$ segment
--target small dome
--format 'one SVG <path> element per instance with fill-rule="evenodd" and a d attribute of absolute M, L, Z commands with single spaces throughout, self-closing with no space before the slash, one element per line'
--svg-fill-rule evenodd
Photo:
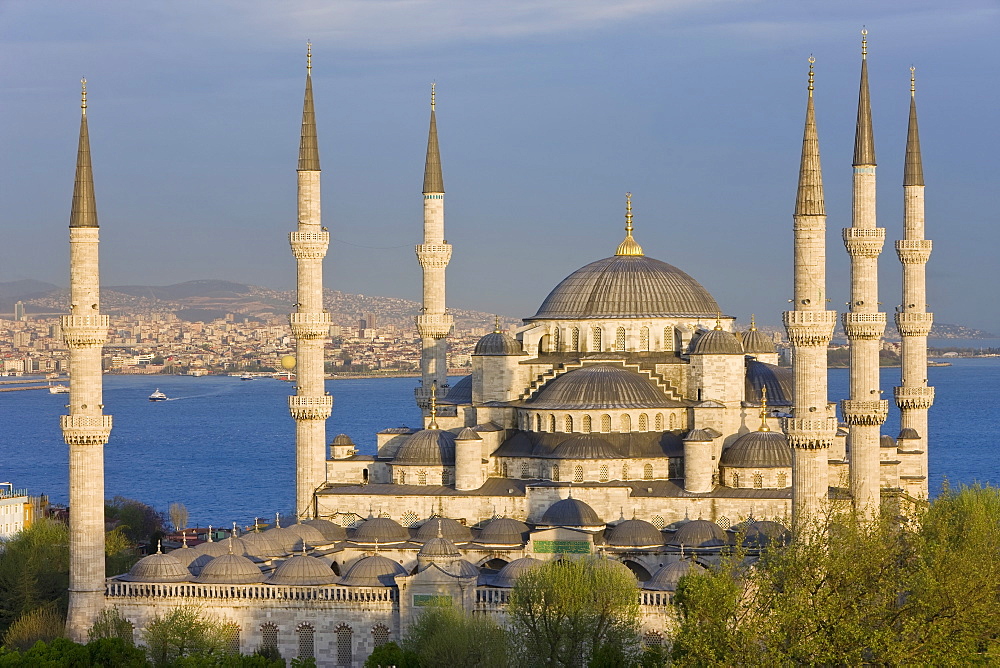
<path fill-rule="evenodd" d="M 235 537 L 231 537 L 221 541 L 203 543 L 194 548 L 197 551 L 215 557 L 231 553 L 241 555 L 247 555 L 248 551 L 247 547 L 241 538 Z"/>
<path fill-rule="evenodd" d="M 518 577 L 525 572 L 541 566 L 543 562 L 532 557 L 523 557 L 510 562 L 499 571 L 496 575 L 492 577 L 491 584 L 496 587 L 513 588 Z"/>
<path fill-rule="evenodd" d="M 386 517 L 370 517 L 354 530 L 350 538 L 353 542 L 365 544 L 376 544 L 399 543 L 409 541 L 409 532 L 396 521 Z"/>
<path fill-rule="evenodd" d="M 636 574 L 623 563 L 614 559 L 603 557 L 596 557 L 593 563 L 598 566 L 615 570 L 623 574 L 627 574 L 631 581 L 638 583 Z"/>
<path fill-rule="evenodd" d="M 381 555 L 376 554 L 359 559 L 353 564 L 341 580 L 340 584 L 351 586 L 363 586 L 374 587 L 395 585 L 395 576 L 407 575 L 402 566 L 396 562 Z"/>
<path fill-rule="evenodd" d="M 320 545 L 327 544 L 327 540 L 318 528 L 305 523 L 297 523 L 286 528 L 297 535 L 305 542 L 306 547 L 313 547 Z"/>
<path fill-rule="evenodd" d="M 479 569 L 474 564 L 464 559 L 457 559 L 444 567 L 448 572 L 458 577 L 466 578 L 473 577 L 479 578 L 480 573 Z"/>
<path fill-rule="evenodd" d="M 347 536 L 345 528 L 329 520 L 323 519 L 312 519 L 304 522 L 301 524 L 316 528 L 323 537 L 327 544 L 339 541 L 345 540 Z"/>
<path fill-rule="evenodd" d="M 191 574 L 196 575 L 200 574 L 202 568 L 215 557 L 205 554 L 193 548 L 186 547 L 177 550 L 173 550 L 170 554 L 175 557 L 182 566 L 188 569 Z"/>
<path fill-rule="evenodd" d="M 134 564 L 127 574 L 119 576 L 119 580 L 135 582 L 179 582 L 188 581 L 192 578 L 189 570 L 171 553 L 166 554 L 158 552 L 144 557 Z"/>
<path fill-rule="evenodd" d="M 200 575 L 196 578 L 194 582 L 209 584 L 249 584 L 262 582 L 264 577 L 259 568 L 251 561 L 247 557 L 234 554 L 226 554 L 214 558 L 202 568 Z"/>
<path fill-rule="evenodd" d="M 724 532 L 716 523 L 706 520 L 700 519 L 685 523 L 676 531 L 667 544 L 675 546 L 682 546 L 690 548 L 703 548 L 727 545 L 728 541 Z"/>
<path fill-rule="evenodd" d="M 355 445 L 352 440 L 348 435 L 343 433 L 339 434 L 332 440 L 331 445 L 338 446 L 351 446 Z"/>
<path fill-rule="evenodd" d="M 780 468 L 792 466 L 792 451 L 784 434 L 773 431 L 755 431 L 743 435 L 736 439 L 722 454 L 720 460 L 720 466 L 734 468 Z"/>
<path fill-rule="evenodd" d="M 287 552 L 281 545 L 265 533 L 259 533 L 253 532 L 242 535 L 241 540 L 243 541 L 247 556 L 265 559 L 284 556 Z"/>
<path fill-rule="evenodd" d="M 778 522 L 767 520 L 763 520 L 755 522 L 748 527 L 744 535 L 743 544 L 746 547 L 759 548 L 765 548 L 772 544 L 779 545 L 784 545 L 788 543 L 790 539 L 790 533 L 786 527 Z"/>
<path fill-rule="evenodd" d="M 644 589 L 656 591 L 666 591 L 671 592 L 676 591 L 679 580 L 683 577 L 690 574 L 696 574 L 705 572 L 704 567 L 688 559 L 683 559 L 669 564 L 657 570 L 653 577 L 642 585 Z"/>
<path fill-rule="evenodd" d="M 776 349 L 772 340 L 757 330 L 755 326 L 751 326 L 751 328 L 742 334 L 742 343 L 744 350 L 747 354 L 764 354 L 775 353 Z"/>
<path fill-rule="evenodd" d="M 466 526 L 451 518 L 436 517 L 430 519 L 420 526 L 415 535 L 415 539 L 419 541 L 428 541 L 438 537 L 440 531 L 441 536 L 457 543 L 464 543 L 472 540 L 471 530 Z"/>
<path fill-rule="evenodd" d="M 303 543 L 302 538 L 295 532 L 290 531 L 287 527 L 271 528 L 263 533 L 266 536 L 282 547 L 286 554 L 301 550 Z"/>
<path fill-rule="evenodd" d="M 897 440 L 908 439 L 920 439 L 919 433 L 915 429 L 907 427 L 907 428 L 902 428 L 897 437 Z"/>
<path fill-rule="evenodd" d="M 473 355 L 486 356 L 518 356 L 526 354 L 520 342 L 516 339 L 508 334 L 503 332 L 496 331 L 482 337 L 476 344 Z"/>
<path fill-rule="evenodd" d="M 580 434 L 572 437 L 559 444 L 547 457 L 556 459 L 619 459 L 624 456 L 612 445 L 598 434 Z"/>
<path fill-rule="evenodd" d="M 645 408 L 672 407 L 677 404 L 669 399 L 648 377 L 618 365 L 610 364 L 591 364 L 559 375 L 545 384 L 537 394 L 526 402 L 531 409 L 561 410 Z"/>
<path fill-rule="evenodd" d="M 455 462 L 455 435 L 448 431 L 437 429 L 424 429 L 413 434 L 406 438 L 393 459 L 392 464 L 399 464 L 433 466 L 452 466 Z"/>
<path fill-rule="evenodd" d="M 456 441 L 481 441 L 483 440 L 477 431 L 469 427 L 465 427 L 456 435 Z"/>
<path fill-rule="evenodd" d="M 646 521 L 638 519 L 630 519 L 618 523 L 605 534 L 605 542 L 611 547 L 630 547 L 641 548 L 663 545 L 663 535 L 654 525 Z"/>
<path fill-rule="evenodd" d="M 524 523 L 508 517 L 501 517 L 488 522 L 481 530 L 475 542 L 485 545 L 500 545 L 504 546 L 521 545 L 525 543 L 525 536 L 529 531 L 529 527 Z"/>
<path fill-rule="evenodd" d="M 546 510 L 540 523 L 549 526 L 582 527 L 593 527 L 605 525 L 593 508 L 579 499 L 567 498 L 556 502 Z"/>
<path fill-rule="evenodd" d="M 883 433 L 880 437 L 880 447 L 885 448 L 893 448 L 897 447 L 896 439 L 891 436 Z"/>
<path fill-rule="evenodd" d="M 418 552 L 418 558 L 429 557 L 429 558 L 440 557 L 460 557 L 461 553 L 453 542 L 447 538 L 440 538 L 436 537 L 427 541 Z"/>
<path fill-rule="evenodd" d="M 279 585 L 324 585 L 336 583 L 337 577 L 328 564 L 314 557 L 305 555 L 298 555 L 291 557 L 280 564 L 266 581 L 268 584 Z"/>
<path fill-rule="evenodd" d="M 740 342 L 732 333 L 719 329 L 713 329 L 705 333 L 696 340 L 691 350 L 690 354 L 695 355 L 744 355 L 744 349 Z"/>
<path fill-rule="evenodd" d="M 704 430 L 700 429 L 691 429 L 683 440 L 690 442 L 712 442 L 715 438 L 711 434 Z"/>

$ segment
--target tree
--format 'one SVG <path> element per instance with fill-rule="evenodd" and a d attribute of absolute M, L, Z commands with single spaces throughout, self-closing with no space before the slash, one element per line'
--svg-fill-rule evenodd
<path fill-rule="evenodd" d="M 117 607 L 113 607 L 102 610 L 93 626 L 88 632 L 88 639 L 92 641 L 103 639 L 118 639 L 130 645 L 134 645 L 134 626 L 122 616 Z"/>
<path fill-rule="evenodd" d="M 417 655 L 411 651 L 405 651 L 396 642 L 387 642 L 375 648 L 366 660 L 363 668 L 420 668 L 421 664 Z"/>
<path fill-rule="evenodd" d="M 146 543 L 153 539 L 154 534 L 162 531 L 164 520 L 161 514 L 151 507 L 139 501 L 116 495 L 110 502 L 105 503 L 105 515 L 107 520 L 117 526 L 121 526 L 125 535 L 133 544 Z"/>
<path fill-rule="evenodd" d="M 40 607 L 49 607 L 64 617 L 68 601 L 67 592 L 69 580 L 69 541 L 68 528 L 63 522 L 42 518 L 6 541 L 0 551 L 0 634 L 5 633 L 14 620 Z"/>
<path fill-rule="evenodd" d="M 172 665 L 181 658 L 193 655 L 220 655 L 225 654 L 227 631 L 224 625 L 204 615 L 198 606 L 176 607 L 162 616 L 158 615 L 143 629 L 143 638 L 147 646 L 150 658 L 154 665 L 160 666 Z"/>
<path fill-rule="evenodd" d="M 176 502 L 169 505 L 169 515 L 175 531 L 181 531 L 187 528 L 189 514 L 185 505 L 181 503 Z"/>
<path fill-rule="evenodd" d="M 8 648 L 22 651 L 31 648 L 37 641 L 48 642 L 63 636 L 65 631 L 64 614 L 53 606 L 34 608 L 23 614 L 12 623 L 4 635 L 3 645 Z"/>
<path fill-rule="evenodd" d="M 602 666 L 605 660 L 619 661 L 619 665 L 627 665 L 637 660 L 639 616 L 637 582 L 634 576 L 617 563 L 598 557 L 555 560 L 526 572 L 519 577 L 511 594 L 508 613 L 516 643 L 523 649 L 522 663 L 529 665 L 574 667 L 587 665 L 593 660 Z"/>
<path fill-rule="evenodd" d="M 426 666 L 464 666 L 472 668 L 506 668 L 511 665 L 507 633 L 489 616 L 469 616 L 462 609 L 446 604 L 430 605 L 412 624 L 404 640 L 398 668 Z"/>

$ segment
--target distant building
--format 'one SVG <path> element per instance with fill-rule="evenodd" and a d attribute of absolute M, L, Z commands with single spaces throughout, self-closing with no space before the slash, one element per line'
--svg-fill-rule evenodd
<path fill-rule="evenodd" d="M 12 483 L 3 481 L 0 485 L 0 539 L 8 538 L 20 531 L 31 526 L 36 519 L 43 516 L 47 501 L 45 496 L 29 496 L 27 489 L 15 489 Z"/>
<path fill-rule="evenodd" d="M 22 321 L 26 320 L 25 307 L 22 301 L 16 301 L 14 308 L 14 317 L 15 321 Z"/>

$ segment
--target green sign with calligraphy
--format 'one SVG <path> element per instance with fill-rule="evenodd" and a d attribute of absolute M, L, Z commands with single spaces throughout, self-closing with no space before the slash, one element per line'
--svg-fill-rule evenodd
<path fill-rule="evenodd" d="M 428 594 L 414 594 L 412 598 L 414 607 L 424 607 L 434 605 L 452 605 L 453 602 L 451 596 Z"/>
<path fill-rule="evenodd" d="M 567 540 L 534 540 L 534 552 L 542 554 L 589 554 L 591 550 L 589 541 Z"/>

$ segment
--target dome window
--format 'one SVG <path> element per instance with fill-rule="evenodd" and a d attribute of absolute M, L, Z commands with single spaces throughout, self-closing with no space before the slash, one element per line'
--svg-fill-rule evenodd
<path fill-rule="evenodd" d="M 674 342 L 674 331 L 673 327 L 668 326 L 663 329 L 663 342 L 662 347 L 664 351 L 673 351 L 675 347 Z"/>
<path fill-rule="evenodd" d="M 555 328 L 552 333 L 552 352 L 558 352 L 560 347 L 560 330 L 557 328 Z"/>
<path fill-rule="evenodd" d="M 578 483 L 583 482 L 584 477 L 583 470 L 583 466 L 577 465 L 574 470 L 574 482 Z"/>
<path fill-rule="evenodd" d="M 620 431 L 623 433 L 627 433 L 631 432 L 631 417 L 627 414 L 623 414 L 620 418 Z"/>
<path fill-rule="evenodd" d="M 527 462 L 523 462 L 521 465 L 521 479 L 525 479 L 529 478 L 529 466 Z"/>
<path fill-rule="evenodd" d="M 417 474 L 418 485 L 422 485 L 422 486 L 427 484 L 427 478 L 426 471 L 420 470 Z"/>
<path fill-rule="evenodd" d="M 738 488 L 739 486 L 740 481 L 739 474 L 735 472 L 734 472 L 731 479 L 732 481 L 732 487 L 734 488 Z"/>
<path fill-rule="evenodd" d="M 450 478 L 450 470 L 446 469 L 442 471 L 441 480 L 441 485 L 449 485 L 451 481 Z"/>
<path fill-rule="evenodd" d="M 505 461 L 502 465 L 502 477 L 504 478 L 508 478 L 509 476 L 508 464 Z"/>
<path fill-rule="evenodd" d="M 787 487 L 787 474 L 783 472 L 777 473 L 777 485 L 779 488 L 783 488 Z"/>
<path fill-rule="evenodd" d="M 564 431 L 568 433 L 573 432 L 573 419 L 571 415 L 566 415 L 564 419 Z"/>
<path fill-rule="evenodd" d="M 555 415 L 550 415 L 549 418 L 549 431 L 554 433 L 555 431 L 556 433 L 556 419 Z"/>
<path fill-rule="evenodd" d="M 619 352 L 625 352 L 625 327 L 619 327 L 616 331 L 615 350 Z"/>
<path fill-rule="evenodd" d="M 591 418 L 590 415 L 584 415 L 582 419 L 582 433 L 590 433 L 592 430 Z"/>
<path fill-rule="evenodd" d="M 647 414 L 643 413 L 638 416 L 638 431 L 643 432 L 648 431 L 648 418 Z"/>
<path fill-rule="evenodd" d="M 649 352 L 650 348 L 649 333 L 648 327 L 643 327 L 640 329 L 639 342 L 639 350 L 643 352 Z"/>
<path fill-rule="evenodd" d="M 756 489 L 761 489 L 763 486 L 762 474 L 758 473 L 754 473 L 752 478 L 753 482 L 753 487 Z"/>
<path fill-rule="evenodd" d="M 602 351 L 602 329 L 595 327 L 593 330 L 593 339 L 592 344 L 593 350 L 598 352 Z"/>
<path fill-rule="evenodd" d="M 571 341 L 572 349 L 575 353 L 580 351 L 580 330 L 578 327 L 574 327 L 571 332 Z"/>
<path fill-rule="evenodd" d="M 551 472 L 551 479 L 556 482 L 560 482 L 560 470 L 558 465 L 553 465 Z"/>
<path fill-rule="evenodd" d="M 611 429 L 611 416 L 607 414 L 601 415 L 601 429 L 602 433 L 610 433 Z"/>
<path fill-rule="evenodd" d="M 676 427 L 676 414 L 672 413 L 669 416 L 669 429 L 673 431 Z"/>
<path fill-rule="evenodd" d="M 609 469 L 608 465 L 601 465 L 600 470 L 600 482 L 608 482 L 609 478 Z"/>
<path fill-rule="evenodd" d="M 643 470 L 643 474 L 644 480 L 653 480 L 653 468 L 651 464 L 646 464 Z"/>
<path fill-rule="evenodd" d="M 629 479 L 629 467 L 627 463 L 625 463 L 622 467 L 622 480 L 624 481 L 628 481 Z"/>

